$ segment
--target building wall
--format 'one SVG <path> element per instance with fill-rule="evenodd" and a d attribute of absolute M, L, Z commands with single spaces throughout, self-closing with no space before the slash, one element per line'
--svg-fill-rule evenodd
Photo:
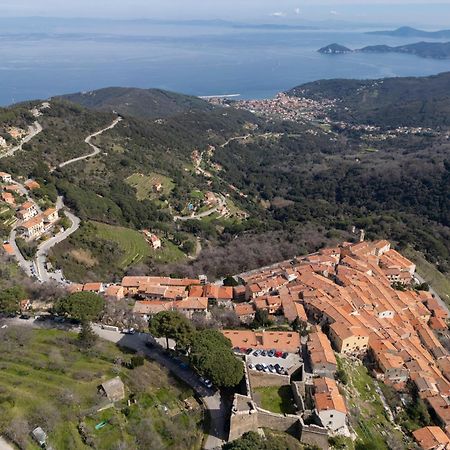
<path fill-rule="evenodd" d="M 318 414 L 324 426 L 333 432 L 337 431 L 342 428 L 345 428 L 346 424 L 346 414 L 339 411 L 333 410 L 325 410 L 318 413 Z"/>
<path fill-rule="evenodd" d="M 409 377 L 408 371 L 406 369 L 402 368 L 398 369 L 390 368 L 384 371 L 385 378 L 389 380 L 394 382 L 398 381 L 399 382 L 406 381 Z"/>
<path fill-rule="evenodd" d="M 347 338 L 343 340 L 338 337 L 330 328 L 330 337 L 333 344 L 339 353 L 344 353 L 348 354 L 353 353 L 359 353 L 367 350 L 369 338 L 366 336 L 352 336 Z"/>

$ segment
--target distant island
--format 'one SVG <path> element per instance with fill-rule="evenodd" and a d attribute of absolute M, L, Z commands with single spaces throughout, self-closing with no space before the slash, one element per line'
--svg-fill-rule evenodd
<path fill-rule="evenodd" d="M 386 45 L 378 45 L 368 46 L 358 49 L 353 50 L 339 44 L 334 43 L 322 48 L 318 50 L 319 53 L 324 54 L 336 54 L 359 53 L 399 53 L 415 55 L 423 58 L 440 59 L 446 59 L 450 58 L 450 42 L 442 43 L 421 42 L 394 47 Z"/>
<path fill-rule="evenodd" d="M 445 39 L 450 38 L 450 30 L 426 31 L 406 26 L 394 30 L 374 31 L 368 32 L 365 34 L 376 35 L 388 36 L 397 37 L 413 37 L 428 38 Z"/>

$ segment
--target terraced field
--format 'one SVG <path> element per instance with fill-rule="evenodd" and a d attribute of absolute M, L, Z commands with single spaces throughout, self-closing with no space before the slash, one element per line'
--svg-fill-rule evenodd
<path fill-rule="evenodd" d="M 140 232 L 127 228 L 109 225 L 97 222 L 93 222 L 96 226 L 99 238 L 116 242 L 124 254 L 123 258 L 118 264 L 122 270 L 141 261 L 151 255 L 151 250 L 149 245 L 142 234 Z"/>

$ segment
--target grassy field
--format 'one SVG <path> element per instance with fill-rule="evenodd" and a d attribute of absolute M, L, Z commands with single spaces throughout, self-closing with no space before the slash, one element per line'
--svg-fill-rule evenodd
<path fill-rule="evenodd" d="M 404 251 L 405 256 L 411 259 L 417 266 L 417 273 L 421 276 L 430 284 L 440 297 L 450 306 L 450 279 L 437 270 L 435 266 L 427 261 L 422 254 L 411 249 L 408 249 Z"/>
<path fill-rule="evenodd" d="M 120 268 L 124 269 L 141 261 L 151 255 L 151 250 L 149 245 L 145 239 L 142 233 L 132 229 L 94 222 L 99 238 L 116 242 L 121 250 L 123 251 L 124 255 L 119 264 Z"/>
<path fill-rule="evenodd" d="M 275 413 L 284 414 L 294 414 L 296 411 L 295 403 L 293 398 L 291 386 L 288 385 L 284 386 L 260 387 L 253 389 L 258 403 L 262 408 Z"/>
<path fill-rule="evenodd" d="M 22 449 L 33 450 L 39 448 L 30 440 L 29 431 L 39 425 L 47 432 L 49 443 L 54 449 L 140 449 L 159 448 L 182 449 L 200 449 L 203 434 L 201 430 L 202 411 L 199 407 L 189 412 L 185 410 L 184 400 L 193 396 L 191 390 L 176 380 L 164 369 L 155 363 L 146 361 L 144 365 L 133 370 L 124 367 L 119 361 L 128 361 L 131 356 L 110 343 L 99 341 L 92 350 L 80 350 L 76 343 L 76 334 L 55 330 L 35 330 L 11 327 L 0 331 L 1 368 L 0 373 L 0 433 L 17 442 Z M 126 387 L 126 399 L 110 408 L 98 413 L 98 408 L 106 402 L 98 393 L 96 386 L 118 374 L 124 382 Z M 108 424 L 100 430 L 95 430 L 95 425 L 106 419 Z M 130 396 L 137 401 L 129 407 L 125 401 Z"/>
<path fill-rule="evenodd" d="M 168 177 L 155 173 L 151 173 L 147 175 L 136 173 L 128 177 L 125 181 L 128 183 L 128 184 L 136 189 L 136 196 L 138 200 L 151 199 L 156 199 L 163 195 L 169 195 L 175 186 L 172 180 Z M 159 183 L 163 186 L 161 192 L 154 192 L 153 185 L 154 185 Z"/>
<path fill-rule="evenodd" d="M 152 248 L 150 248 L 150 255 L 153 261 L 162 264 L 178 262 L 186 258 L 186 254 L 182 251 L 173 243 L 166 239 L 161 239 L 162 244 L 162 248 L 155 250 Z"/>
<path fill-rule="evenodd" d="M 176 262 L 183 260 L 187 257 L 176 245 L 162 237 L 162 249 L 155 250 L 150 246 L 141 232 L 128 228 L 106 224 L 98 222 L 83 222 L 79 230 L 68 239 L 53 248 L 49 259 L 57 267 L 62 268 L 65 276 L 69 279 L 76 282 L 97 281 L 97 280 L 112 281 L 122 277 L 126 269 L 142 262 L 152 261 L 161 264 Z"/>
<path fill-rule="evenodd" d="M 403 435 L 387 417 L 380 397 L 376 390 L 376 383 L 362 364 L 343 358 L 338 358 L 339 367 L 343 369 L 348 377 L 348 384 L 342 387 L 344 397 L 346 401 L 350 414 L 350 422 L 360 441 L 365 444 L 370 444 L 376 446 L 371 448 L 376 448 L 380 450 L 387 450 L 392 447 L 392 443 L 403 444 Z"/>

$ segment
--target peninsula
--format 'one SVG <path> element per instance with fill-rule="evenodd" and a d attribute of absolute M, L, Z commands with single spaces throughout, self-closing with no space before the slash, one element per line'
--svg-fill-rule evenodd
<path fill-rule="evenodd" d="M 342 45 L 334 43 L 319 49 L 318 52 L 324 54 L 335 54 L 358 53 L 400 53 L 418 56 L 423 58 L 440 59 L 446 59 L 450 58 L 450 42 L 441 43 L 439 42 L 420 42 L 416 43 L 398 46 L 378 45 L 367 46 L 362 48 L 353 50 Z"/>

